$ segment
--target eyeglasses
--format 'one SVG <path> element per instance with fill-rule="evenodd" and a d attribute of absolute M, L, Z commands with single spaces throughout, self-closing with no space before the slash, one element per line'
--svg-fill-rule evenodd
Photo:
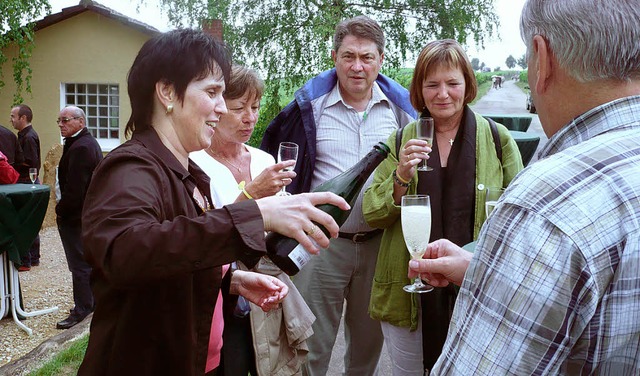
<path fill-rule="evenodd" d="M 57 125 L 58 124 L 60 123 L 65 124 L 72 120 L 82 118 L 80 117 L 73 117 L 69 118 L 58 118 L 56 121 Z"/>

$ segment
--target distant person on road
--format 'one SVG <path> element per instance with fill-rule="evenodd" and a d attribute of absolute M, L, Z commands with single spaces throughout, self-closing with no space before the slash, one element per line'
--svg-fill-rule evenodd
<path fill-rule="evenodd" d="M 11 108 L 10 119 L 13 126 L 18 132 L 18 140 L 22 154 L 22 158 L 13 165 L 20 175 L 17 183 L 26 183 L 31 184 L 29 173 L 30 168 L 36 168 L 38 175 L 35 182 L 40 183 L 39 173 L 41 166 L 41 156 L 39 136 L 32 125 L 33 114 L 31 108 L 25 104 L 20 104 Z M 18 269 L 21 272 L 30 270 L 32 266 L 38 266 L 40 263 L 40 237 L 37 235 L 30 247 L 28 253 L 21 257 L 21 264 Z"/>
<path fill-rule="evenodd" d="M 446 343 L 433 373 L 437 375 L 640 375 L 640 158 L 640 9 L 635 1 L 568 0 L 564 1 L 528 0 L 523 7 L 520 24 L 522 38 L 527 48 L 528 79 L 544 132 L 551 138 L 540 153 L 540 160 L 517 176 L 502 196 L 480 234 L 474 255 L 445 240 L 439 240 L 429 245 L 423 260 L 410 262 L 410 277 L 420 273 L 434 285 L 443 286 L 450 282 L 461 286 Z"/>
<path fill-rule="evenodd" d="M 400 203 L 403 195 L 426 194 L 430 195 L 432 216 L 431 239 L 449 238 L 461 246 L 475 240 L 485 219 L 484 198 L 484 187 L 506 187 L 523 167 L 517 146 L 506 128 L 499 124 L 491 125 L 486 119 L 472 111 L 468 105 L 476 96 L 477 86 L 474 73 L 468 58 L 461 46 L 454 40 L 446 39 L 429 42 L 418 55 L 410 90 L 410 97 L 413 108 L 422 112 L 421 117 L 433 117 L 435 125 L 434 143 L 430 148 L 426 141 L 417 139 L 415 121 L 404 127 L 399 146 L 396 132 L 392 133 L 387 142 L 393 152 L 375 171 L 373 184 L 365 191 L 363 209 L 364 217 L 371 226 L 384 229 L 376 267 L 369 309 L 372 317 L 382 322 L 382 329 L 393 366 L 393 375 L 422 375 L 425 369 L 431 369 L 439 355 L 446 337 L 448 325 L 457 294 L 453 287 L 439 288 L 429 293 L 411 294 L 404 291 L 403 286 L 409 283 L 406 266 L 410 256 L 405 245 L 400 218 Z M 433 171 L 416 171 L 417 165 L 425 158 Z"/>

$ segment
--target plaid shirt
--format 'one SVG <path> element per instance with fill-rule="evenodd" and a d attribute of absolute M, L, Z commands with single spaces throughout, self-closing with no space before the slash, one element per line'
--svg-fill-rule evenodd
<path fill-rule="evenodd" d="M 474 256 L 461 287 L 443 353 L 431 374 L 489 375 L 568 374 L 640 375 L 640 95 L 617 100 L 595 108 L 575 119 L 556 134 L 540 153 L 541 159 L 519 174 L 511 184 L 481 232 Z"/>

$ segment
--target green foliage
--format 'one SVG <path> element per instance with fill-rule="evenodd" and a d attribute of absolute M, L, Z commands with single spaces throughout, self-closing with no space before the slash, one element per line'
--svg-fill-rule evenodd
<path fill-rule="evenodd" d="M 42 367 L 39 369 L 30 373 L 29 376 L 48 376 L 77 375 L 78 369 L 84 357 L 90 336 L 86 335 L 85 336 L 71 343 L 68 348 L 64 349 Z"/>
<path fill-rule="evenodd" d="M 473 70 L 476 71 L 480 70 L 480 62 L 478 58 L 472 58 L 471 61 L 471 65 Z"/>
<path fill-rule="evenodd" d="M 516 59 L 511 55 L 509 55 L 505 62 L 505 63 L 509 69 L 513 69 L 516 65 Z"/>
<path fill-rule="evenodd" d="M 333 66 L 330 56 L 333 35 L 336 24 L 349 17 L 364 14 L 378 21 L 384 29 L 387 41 L 384 66 L 390 69 L 397 69 L 431 39 L 452 38 L 464 43 L 470 38 L 479 46 L 483 46 L 485 38 L 495 34 L 500 23 L 494 11 L 494 0 L 353 0 L 307 0 L 160 0 L 175 26 L 198 26 L 200 19 L 224 19 L 224 39 L 233 49 L 235 62 L 249 66 L 264 73 L 268 92 L 280 95 L 291 92 L 302 85 L 310 77 Z M 276 112 L 274 106 L 281 101 L 276 99 L 265 105 L 261 121 L 269 122 Z M 278 84 L 278 91 L 269 86 Z"/>
<path fill-rule="evenodd" d="M 13 75 L 13 79 L 16 84 L 16 90 L 13 96 L 13 102 L 16 104 L 23 102 L 22 92 L 31 93 L 31 85 L 30 85 L 32 73 L 29 62 L 34 45 L 33 36 L 33 25 L 28 23 L 51 11 L 48 0 L 2 0 L 0 3 L 0 68 L 9 60 L 5 53 L 7 48 L 14 43 L 17 47 L 17 53 L 11 60 Z M 0 93 L 5 85 L 2 69 L 0 69 Z"/>
<path fill-rule="evenodd" d="M 524 70 L 519 73 L 519 81 L 522 82 L 528 82 L 528 70 Z"/>
<path fill-rule="evenodd" d="M 521 58 L 517 60 L 517 64 L 523 69 L 527 69 L 528 66 L 526 58 L 526 54 L 523 54 Z"/>

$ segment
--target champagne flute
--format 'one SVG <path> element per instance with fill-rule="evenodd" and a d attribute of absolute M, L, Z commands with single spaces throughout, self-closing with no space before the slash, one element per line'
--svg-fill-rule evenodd
<path fill-rule="evenodd" d="M 427 141 L 429 147 L 432 147 L 433 143 L 434 131 L 434 122 L 433 118 L 429 117 L 422 117 L 418 119 L 416 126 L 417 138 L 423 140 Z M 432 171 L 434 168 L 427 166 L 427 160 L 423 159 L 420 163 L 417 168 L 418 171 Z"/>
<path fill-rule="evenodd" d="M 421 259 L 425 252 L 430 239 L 431 223 L 431 217 L 430 200 L 428 195 L 407 195 L 402 197 L 401 206 L 401 222 L 404 239 L 408 250 L 412 259 L 417 260 Z M 412 293 L 425 293 L 433 290 L 433 286 L 423 283 L 419 274 L 412 285 L 407 285 L 403 287 L 404 291 Z"/>
<path fill-rule="evenodd" d="M 38 175 L 38 171 L 37 168 L 29 168 L 29 177 L 32 183 L 31 189 L 36 188 L 35 185 L 34 185 Z"/>
<path fill-rule="evenodd" d="M 495 207 L 499 199 L 504 192 L 504 188 L 486 187 L 485 206 L 486 216 L 487 220 Z"/>
<path fill-rule="evenodd" d="M 292 160 L 297 161 L 298 151 L 299 148 L 297 144 L 292 142 L 282 142 L 279 144 L 278 157 L 278 163 L 285 161 Z M 281 189 L 276 195 L 279 196 L 287 196 L 291 194 L 286 191 L 284 183 Z M 284 172 L 293 170 L 294 166 L 290 166 L 283 169 Z"/>

